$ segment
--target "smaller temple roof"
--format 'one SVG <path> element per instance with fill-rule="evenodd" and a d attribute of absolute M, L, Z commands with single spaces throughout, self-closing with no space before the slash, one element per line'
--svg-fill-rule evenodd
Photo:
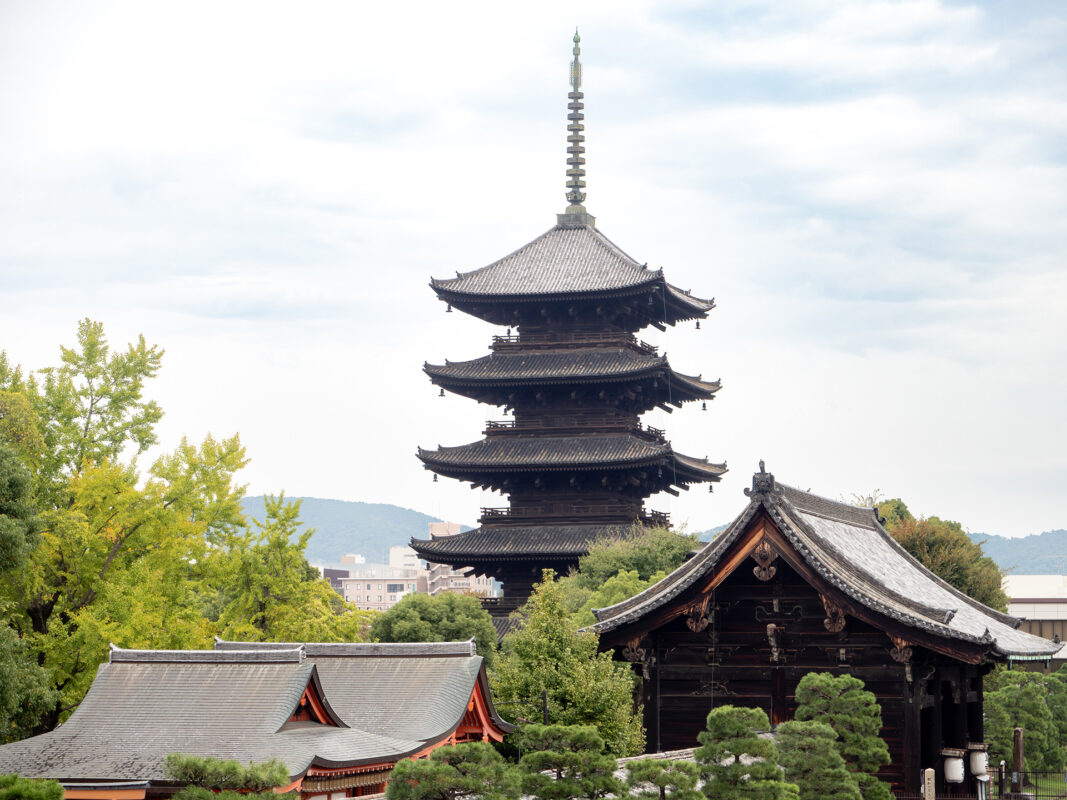
<path fill-rule="evenodd" d="M 129 651 L 113 648 L 110 662 L 102 664 L 88 693 L 69 720 L 51 732 L 0 747 L 0 771 L 61 780 L 128 780 L 167 781 L 164 764 L 167 755 L 175 752 L 248 762 L 277 758 L 295 778 L 312 766 L 352 766 L 394 760 L 421 748 L 422 741 L 381 736 L 349 727 L 335 717 L 333 725 L 310 722 L 287 723 L 309 686 L 322 692 L 315 665 L 294 657 L 290 647 L 284 653 L 188 651 L 181 657 L 171 650 L 161 657 L 147 651 Z"/>
<path fill-rule="evenodd" d="M 576 558 L 586 553 L 594 542 L 606 538 L 621 538 L 630 534 L 634 526 L 600 524 L 596 525 L 481 527 L 458 535 L 427 540 L 412 539 L 411 546 L 422 557 L 432 561 L 465 565 L 475 565 L 483 561 L 516 560 L 543 560 L 547 558 Z"/>
<path fill-rule="evenodd" d="M 434 383 L 451 384 L 531 385 L 536 384 L 620 381 L 654 375 L 666 372 L 672 385 L 686 394 L 685 399 L 709 398 L 722 387 L 719 381 L 704 381 L 701 376 L 688 376 L 675 372 L 670 366 L 666 357 L 644 354 L 628 348 L 591 348 L 578 350 L 494 353 L 484 357 L 464 362 L 447 362 L 443 365 L 424 364 L 424 370 Z"/>
<path fill-rule="evenodd" d="M 296 646 L 304 649 L 308 661 L 316 665 L 324 689 L 341 718 L 350 726 L 382 736 L 432 742 L 449 735 L 463 718 L 476 683 L 481 683 L 487 702 L 487 709 L 495 725 L 507 733 L 513 727 L 498 716 L 490 700 L 483 660 L 476 652 L 474 641 L 423 643 L 280 643 L 230 642 L 216 639 L 215 652 L 222 654 L 235 649 L 267 654 Z"/>
<path fill-rule="evenodd" d="M 387 767 L 399 760 L 442 743 L 463 725 L 471 725 L 472 702 L 487 715 L 481 720 L 495 739 L 514 729 L 493 710 L 483 663 L 472 642 L 390 645 L 218 642 L 214 650 L 184 651 L 126 650 L 112 646 L 110 661 L 101 665 L 87 695 L 68 721 L 51 732 L 0 747 L 0 771 L 59 780 L 65 783 L 140 781 L 169 785 L 164 766 L 167 754 L 181 753 L 250 762 L 277 758 L 295 780 L 312 768 Z M 325 716 L 325 723 L 294 716 L 306 694 L 311 692 Z"/>
<path fill-rule="evenodd" d="M 558 225 L 512 253 L 485 267 L 466 273 L 458 273 L 455 279 L 431 279 L 431 286 L 441 296 L 465 297 L 469 300 L 507 299 L 532 300 L 563 297 L 636 294 L 657 289 L 666 292 L 664 300 L 672 306 L 678 319 L 704 317 L 714 306 L 714 301 L 698 298 L 665 282 L 662 270 L 651 270 L 628 255 L 592 225 Z"/>
<path fill-rule="evenodd" d="M 506 471 L 529 470 L 559 471 L 581 469 L 616 469 L 655 464 L 671 465 L 682 470 L 681 482 L 716 481 L 726 472 L 726 466 L 675 454 L 670 445 L 629 434 L 602 435 L 499 437 L 489 438 L 465 445 L 427 450 L 419 449 L 418 456 L 428 468 L 443 472 Z"/>
<path fill-rule="evenodd" d="M 909 554 L 882 528 L 876 509 L 856 507 L 776 483 L 773 475 L 763 471 L 754 475 L 749 505 L 729 527 L 691 559 L 658 583 L 643 592 L 609 608 L 593 610 L 599 620 L 591 628 L 602 633 L 633 623 L 665 606 L 718 569 L 720 561 L 761 509 L 766 511 L 798 555 L 828 583 L 859 606 L 939 638 L 965 642 L 982 647 L 1003 658 L 1052 655 L 1060 645 L 1018 630 L 1019 620 L 982 605 L 933 574 Z"/>

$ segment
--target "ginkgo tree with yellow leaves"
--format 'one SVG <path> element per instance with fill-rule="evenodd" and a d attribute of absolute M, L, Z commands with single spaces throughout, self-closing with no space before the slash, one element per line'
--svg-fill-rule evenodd
<path fill-rule="evenodd" d="M 142 472 L 137 458 L 158 442 L 155 429 L 163 411 L 145 396 L 145 385 L 160 369 L 163 351 L 140 340 L 121 351 L 112 351 L 100 323 L 85 319 L 78 326 L 76 346 L 61 349 L 59 365 L 26 375 L 0 353 L 0 444 L 7 444 L 31 473 L 31 497 L 36 517 L 33 543 L 19 569 L 7 569 L 0 582 L 0 614 L 51 684 L 56 700 L 30 730 L 3 733 L 7 737 L 52 729 L 82 699 L 111 641 L 124 647 L 189 648 L 210 646 L 211 636 L 222 631 L 235 637 L 271 638 L 282 635 L 333 640 L 357 638 L 367 626 L 366 616 L 329 597 L 329 585 L 310 572 L 302 554 L 308 535 L 292 540 L 298 525 L 297 510 L 278 499 L 262 525 L 248 525 L 240 507 L 243 490 L 234 477 L 248 460 L 237 435 L 219 440 L 209 435 L 197 444 L 183 439 L 174 451 L 158 457 Z"/>

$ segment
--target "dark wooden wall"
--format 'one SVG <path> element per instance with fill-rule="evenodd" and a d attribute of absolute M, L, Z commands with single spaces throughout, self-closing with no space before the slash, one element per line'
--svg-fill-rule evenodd
<path fill-rule="evenodd" d="M 715 590 L 704 618 L 676 617 L 643 639 L 642 692 L 649 751 L 693 747 L 712 707 L 728 704 L 764 708 L 773 724 L 792 719 L 796 709 L 795 688 L 805 674 L 815 671 L 855 675 L 874 693 L 882 709 L 882 734 L 893 760 L 879 775 L 899 789 L 917 791 L 919 770 L 927 766 L 939 767 L 941 746 L 965 747 L 968 740 L 981 741 L 981 678 L 978 666 L 962 664 L 915 646 L 907 663 L 893 659 L 894 643 L 883 631 L 847 615 L 841 630 L 833 631 L 821 595 L 779 559 L 774 576 L 766 581 L 759 580 L 750 568 L 740 567 Z"/>

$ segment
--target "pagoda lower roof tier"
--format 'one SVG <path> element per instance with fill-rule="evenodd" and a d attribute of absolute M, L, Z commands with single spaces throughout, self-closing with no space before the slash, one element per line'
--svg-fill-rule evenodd
<path fill-rule="evenodd" d="M 701 376 L 687 376 L 673 370 L 665 357 L 645 354 L 626 348 L 589 348 L 577 350 L 496 353 L 477 359 L 461 362 L 447 362 L 443 365 L 424 364 L 424 369 L 433 383 L 461 395 L 496 404 L 506 404 L 515 387 L 651 381 L 656 384 L 645 393 L 650 408 L 663 403 L 679 406 L 684 402 L 711 398 L 721 387 L 720 381 L 704 381 Z"/>
<path fill-rule="evenodd" d="M 669 325 L 685 319 L 705 318 L 715 302 L 695 297 L 667 283 L 661 270 L 651 270 L 628 255 L 592 225 L 558 225 L 505 257 L 483 268 L 466 273 L 458 273 L 454 279 L 433 279 L 430 284 L 440 298 L 475 316 L 494 322 L 499 315 L 488 310 L 486 305 L 649 295 L 648 300 L 655 304 L 650 318 Z"/>
<path fill-rule="evenodd" d="M 457 566 L 478 566 L 486 562 L 498 562 L 504 560 L 527 560 L 576 559 L 587 553 L 592 544 L 603 539 L 619 539 L 631 536 L 640 528 L 633 525 L 572 525 L 564 526 L 482 527 L 457 535 L 427 540 L 412 539 L 411 546 L 421 558 L 429 561 Z"/>
<path fill-rule="evenodd" d="M 484 483 L 486 474 L 496 473 L 502 477 L 519 472 L 537 472 L 623 470 L 646 467 L 657 467 L 668 470 L 665 480 L 668 484 L 682 485 L 693 483 L 718 481 L 727 470 L 725 463 L 717 464 L 675 453 L 669 443 L 632 434 L 490 437 L 477 442 L 455 447 L 440 447 L 436 450 L 419 449 L 418 456 L 427 468 L 445 476 Z"/>

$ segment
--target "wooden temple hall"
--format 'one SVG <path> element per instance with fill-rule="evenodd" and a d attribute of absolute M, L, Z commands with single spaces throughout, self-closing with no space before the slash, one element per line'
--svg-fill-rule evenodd
<path fill-rule="evenodd" d="M 633 259 L 606 237 L 585 208 L 583 99 L 578 37 L 575 33 L 569 98 L 567 207 L 552 230 L 486 267 L 430 283 L 449 311 L 458 310 L 507 330 L 493 338 L 490 355 L 472 360 L 425 366 L 425 372 L 439 388 L 510 412 L 510 418 L 489 422 L 480 441 L 417 452 L 427 470 L 508 495 L 507 506 L 482 509 L 479 528 L 457 536 L 411 542 L 415 550 L 428 561 L 475 569 L 504 583 L 504 599 L 488 605 L 501 632 L 507 627 L 507 615 L 524 602 L 545 567 L 565 574 L 596 539 L 627 535 L 636 524 L 669 526 L 669 515 L 644 508 L 645 498 L 660 492 L 676 494 L 692 485 L 718 481 L 727 466 L 676 452 L 663 431 L 641 424 L 640 415 L 657 407 L 670 411 L 695 402 L 705 409 L 721 384 L 676 372 L 664 355 L 635 336 L 648 325 L 663 330 L 680 322 L 704 320 L 714 304 L 668 283 L 662 271 Z"/>
<path fill-rule="evenodd" d="M 927 571 L 887 534 L 874 509 L 851 506 L 777 483 L 761 464 L 747 493 L 750 503 L 722 534 L 664 580 L 638 595 L 609 608 L 595 611 L 602 649 L 615 648 L 616 658 L 632 662 L 641 675 L 648 748 L 659 751 L 693 746 L 710 709 L 721 704 L 762 707 L 774 724 L 791 719 L 796 709 L 795 689 L 802 676 L 813 671 L 855 675 L 876 695 L 883 712 L 882 734 L 893 760 L 879 775 L 899 791 L 918 793 L 921 769 L 933 768 L 943 792 L 945 758 L 967 758 L 969 750 L 983 750 L 983 676 L 997 663 L 1047 661 L 1061 645 L 1018 630 L 1021 621 L 980 604 Z M 975 796 L 975 778 L 968 769 L 965 782 L 948 791 Z"/>

